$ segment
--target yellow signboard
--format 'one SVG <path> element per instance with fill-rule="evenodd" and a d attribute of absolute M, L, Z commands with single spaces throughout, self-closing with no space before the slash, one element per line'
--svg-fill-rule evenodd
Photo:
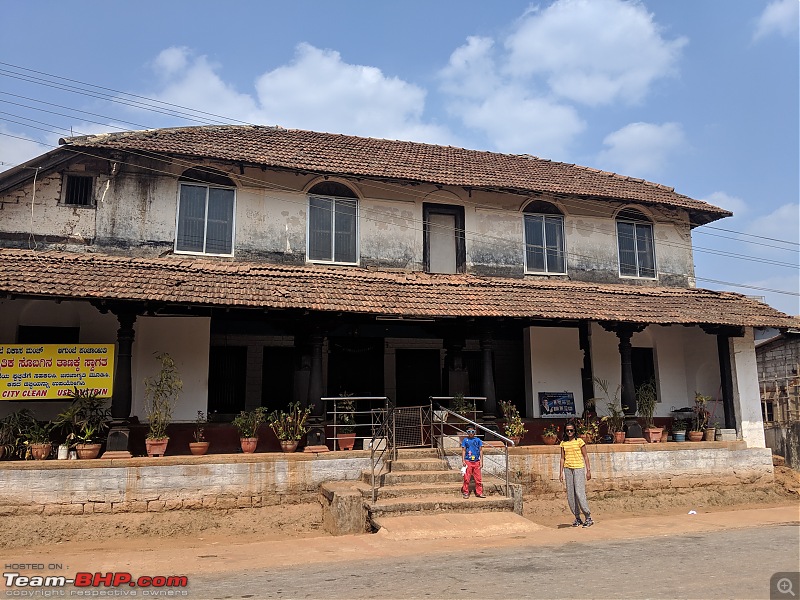
<path fill-rule="evenodd" d="M 26 345 L 20 344 L 0 345 L 0 400 L 68 400 L 76 387 L 82 390 L 91 389 L 98 390 L 99 397 L 110 397 L 113 389 L 114 359 L 114 345 L 74 344 L 70 345 L 52 344 Z"/>

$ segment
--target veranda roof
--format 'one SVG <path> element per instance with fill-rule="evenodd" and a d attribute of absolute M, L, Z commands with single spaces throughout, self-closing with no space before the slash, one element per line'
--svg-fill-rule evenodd
<path fill-rule="evenodd" d="M 656 324 L 692 324 L 765 327 L 795 327 L 796 319 L 760 302 L 735 293 L 692 288 L 649 287 L 621 284 L 601 284 L 528 278 L 513 279 L 466 275 L 435 275 L 416 272 L 384 272 L 352 267 L 282 266 L 259 263 L 234 262 L 195 257 L 136 258 L 89 253 L 0 249 L 0 294 L 59 299 L 149 301 L 188 306 L 291 309 L 411 318 L 472 317 L 515 317 L 535 319 L 611 321 Z"/>

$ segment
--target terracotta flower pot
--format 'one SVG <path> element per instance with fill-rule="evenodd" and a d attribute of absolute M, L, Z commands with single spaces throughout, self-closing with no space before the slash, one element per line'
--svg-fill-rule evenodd
<path fill-rule="evenodd" d="M 98 443 L 92 444 L 77 444 L 75 447 L 78 459 L 93 459 L 97 458 L 100 452 L 102 445 Z"/>
<path fill-rule="evenodd" d="M 240 438 L 240 442 L 243 453 L 254 453 L 256 449 L 258 442 L 258 437 L 254 437 L 252 438 Z"/>
<path fill-rule="evenodd" d="M 698 442 L 703 440 L 704 432 L 702 431 L 688 431 L 687 434 L 689 441 L 694 442 Z"/>
<path fill-rule="evenodd" d="M 355 444 L 356 433 L 342 433 L 336 435 L 337 441 L 337 446 L 339 450 L 352 450 Z"/>
<path fill-rule="evenodd" d="M 32 457 L 36 460 L 43 460 L 47 459 L 52 451 L 52 443 L 34 443 L 29 445 L 31 452 Z"/>
<path fill-rule="evenodd" d="M 651 428 L 645 428 L 643 431 L 644 438 L 651 443 L 657 443 L 660 441 L 663 429 L 659 427 L 653 427 Z"/>
<path fill-rule="evenodd" d="M 623 431 L 616 431 L 618 432 L 614 432 L 614 443 L 616 443 L 621 444 L 625 442 L 626 433 Z"/>
<path fill-rule="evenodd" d="M 299 444 L 299 440 L 280 440 L 281 447 L 283 452 L 288 453 L 295 452 Z"/>
<path fill-rule="evenodd" d="M 704 441 L 715 441 L 716 429 L 714 428 L 707 428 L 704 433 Z"/>
<path fill-rule="evenodd" d="M 160 439 L 145 439 L 146 445 L 147 455 L 150 457 L 163 456 L 165 453 L 169 439 L 170 438 L 164 438 Z"/>
<path fill-rule="evenodd" d="M 192 455 L 205 455 L 208 451 L 211 442 L 205 441 L 199 442 L 189 442 L 189 448 Z"/>
<path fill-rule="evenodd" d="M 547 436 L 543 435 L 541 436 L 542 442 L 546 445 L 555 445 L 558 439 L 557 436 Z"/>

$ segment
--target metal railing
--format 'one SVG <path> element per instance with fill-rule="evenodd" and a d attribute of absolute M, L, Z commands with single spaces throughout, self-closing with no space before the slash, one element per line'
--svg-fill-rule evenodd
<path fill-rule="evenodd" d="M 509 446 L 515 446 L 513 440 L 474 421 L 438 404 L 439 401 L 452 399 L 447 397 L 430 397 L 431 413 L 434 417 L 431 421 L 431 431 L 430 435 L 432 447 L 439 439 L 438 449 L 443 458 L 447 458 L 445 439 L 447 435 L 445 431 L 457 435 L 466 435 L 466 426 L 471 426 L 483 434 L 484 439 L 489 436 L 503 442 L 505 479 L 505 493 L 506 497 L 511 497 L 508 452 Z M 492 461 L 492 454 L 484 450 L 484 461 Z"/>
<path fill-rule="evenodd" d="M 371 494 L 372 502 L 377 501 L 377 490 L 386 461 L 396 458 L 395 434 L 394 425 L 394 405 L 386 398 L 385 409 L 378 414 L 379 423 L 373 429 L 373 434 L 369 443 L 370 449 L 371 481 Z M 381 465 L 380 471 L 376 473 L 377 465 Z"/>
<path fill-rule="evenodd" d="M 388 411 L 389 401 L 388 397 L 346 396 L 337 397 L 321 397 L 325 407 L 326 420 L 333 433 L 333 451 L 340 450 L 337 437 L 343 428 L 352 427 L 356 432 L 363 431 L 368 427 L 370 432 L 374 432 L 375 430 L 385 418 L 384 414 Z M 366 404 L 380 403 L 379 408 L 371 407 L 367 409 L 342 411 L 339 406 L 342 401 L 352 402 L 355 407 L 360 402 L 362 407 Z M 368 440 L 370 436 L 362 435 L 356 435 L 355 440 Z M 342 422 L 345 414 L 356 422 Z"/>

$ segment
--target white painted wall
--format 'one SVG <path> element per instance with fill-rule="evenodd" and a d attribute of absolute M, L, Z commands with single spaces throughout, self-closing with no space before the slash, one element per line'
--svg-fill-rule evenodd
<path fill-rule="evenodd" d="M 168 352 L 176 363 L 183 384 L 183 388 L 173 415 L 173 422 L 187 422 L 194 421 L 198 410 L 206 411 L 208 400 L 208 373 L 210 338 L 210 319 L 203 317 L 138 317 L 135 328 L 136 332 L 132 358 L 133 385 L 133 399 L 132 414 L 138 416 L 141 422 L 146 422 L 143 406 L 145 389 L 144 378 L 156 375 L 161 365 L 155 358 L 156 353 Z"/>
<path fill-rule="evenodd" d="M 753 329 L 746 328 L 744 336 L 737 338 L 733 337 L 729 339 L 733 388 L 733 402 L 737 429 L 741 432 L 742 438 L 750 448 L 766 448 L 758 378 Z"/>
<path fill-rule="evenodd" d="M 541 417 L 538 401 L 538 393 L 568 391 L 574 394 L 577 415 L 583 412 L 583 401 L 581 377 L 581 369 L 584 355 L 579 346 L 579 330 L 575 328 L 549 327 L 529 327 L 526 332 L 530 353 L 528 359 L 531 377 L 530 386 L 530 395 L 527 399 L 527 414 Z"/>

